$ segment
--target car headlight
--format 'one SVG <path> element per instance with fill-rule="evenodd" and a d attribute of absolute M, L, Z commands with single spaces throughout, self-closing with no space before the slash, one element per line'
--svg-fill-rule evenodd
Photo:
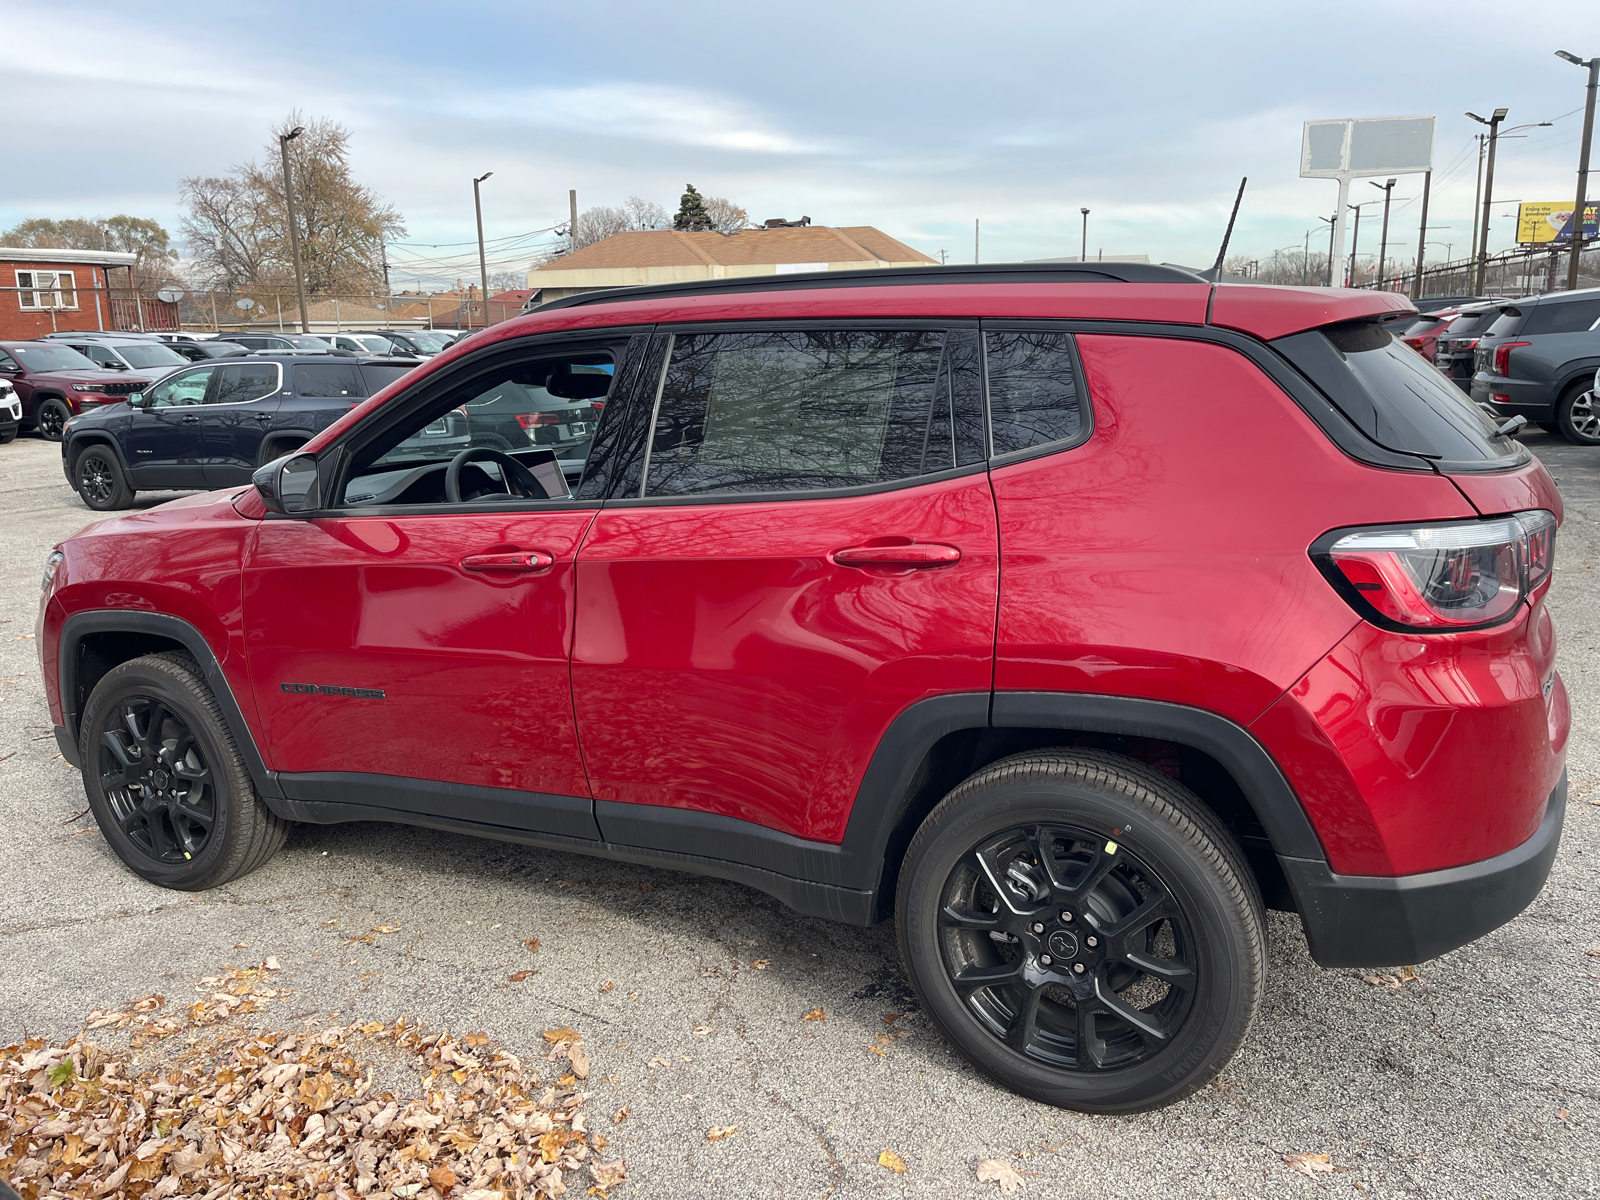
<path fill-rule="evenodd" d="M 100 392 L 102 385 L 97 384 L 71 384 L 72 390 L 80 392 Z"/>
<path fill-rule="evenodd" d="M 41 585 L 41 590 L 46 593 L 50 591 L 56 576 L 59 566 L 64 559 L 64 554 L 58 550 L 53 550 L 47 558 Z"/>

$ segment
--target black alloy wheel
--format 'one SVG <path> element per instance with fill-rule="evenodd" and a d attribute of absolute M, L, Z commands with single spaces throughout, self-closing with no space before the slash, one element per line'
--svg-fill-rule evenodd
<path fill-rule="evenodd" d="M 147 880 L 169 888 L 195 891 L 217 886 L 265 864 L 285 842 L 289 823 L 276 816 L 260 799 L 219 708 L 194 659 L 180 652 L 165 652 L 127 661 L 109 670 L 94 687 L 84 711 L 78 738 L 85 791 L 104 838 L 127 866 Z"/>
<path fill-rule="evenodd" d="M 107 511 L 125 508 L 131 504 L 135 493 L 128 483 L 119 463 L 111 450 L 103 446 L 93 446 L 83 451 L 75 465 L 74 482 L 80 497 L 88 507 L 96 511 Z"/>
<path fill-rule="evenodd" d="M 59 442 L 63 437 L 66 422 L 70 419 L 70 412 L 64 403 L 59 400 L 51 398 L 41 402 L 36 413 L 36 425 L 41 436 L 50 441 Z"/>
<path fill-rule="evenodd" d="M 157 697 L 134 694 L 119 701 L 115 709 L 116 721 L 101 732 L 98 750 L 100 785 L 118 828 L 141 853 L 157 863 L 175 867 L 201 854 L 217 822 L 217 797 L 213 777 L 196 736 L 182 718 Z"/>
<path fill-rule="evenodd" d="M 1052 1104 L 1092 1112 L 1142 1112 L 1186 1097 L 1220 1072 L 1244 1038 L 1264 985 L 1265 935 L 1260 895 L 1241 850 L 1212 811 L 1182 784 L 1142 763 L 1104 751 L 1056 749 L 1024 753 L 989 765 L 958 786 L 928 815 L 909 846 L 898 878 L 897 905 L 901 950 L 914 988 L 932 1018 L 972 1064 L 1014 1090 Z"/>

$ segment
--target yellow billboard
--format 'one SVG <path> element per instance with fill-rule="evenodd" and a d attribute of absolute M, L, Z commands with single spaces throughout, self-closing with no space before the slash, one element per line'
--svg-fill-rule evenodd
<path fill-rule="evenodd" d="M 1569 243 L 1571 239 L 1570 225 L 1574 206 L 1571 199 L 1559 202 L 1524 202 L 1519 205 L 1517 243 L 1527 245 L 1545 244 L 1554 242 Z M 1600 204 L 1586 201 L 1583 226 L 1583 240 L 1588 241 L 1600 236 Z"/>

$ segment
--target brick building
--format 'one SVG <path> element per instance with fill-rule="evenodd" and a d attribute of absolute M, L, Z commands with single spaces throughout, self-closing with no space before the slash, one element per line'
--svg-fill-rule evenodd
<path fill-rule="evenodd" d="M 81 331 L 140 327 L 136 324 L 123 324 L 113 318 L 112 289 L 124 297 L 131 297 L 131 270 L 137 259 L 134 253 L 23 247 L 0 247 L 0 340 L 26 340 L 57 331 Z"/>

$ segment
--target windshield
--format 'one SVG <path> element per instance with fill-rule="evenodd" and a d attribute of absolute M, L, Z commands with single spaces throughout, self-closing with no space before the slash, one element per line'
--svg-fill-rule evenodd
<path fill-rule="evenodd" d="M 332 344 L 316 336 L 304 335 L 284 334 L 283 337 L 293 346 L 298 349 L 332 349 Z"/>
<path fill-rule="evenodd" d="M 45 343 L 24 345 L 13 345 L 9 349 L 30 371 L 91 370 L 99 369 L 94 361 L 67 346 L 59 346 Z"/>
<path fill-rule="evenodd" d="M 420 349 L 430 353 L 436 353 L 446 348 L 454 339 L 453 335 L 431 330 L 409 331 L 407 335 Z"/>
<path fill-rule="evenodd" d="M 353 341 L 370 352 L 378 354 L 386 354 L 391 352 L 392 344 L 388 339 L 377 335 L 358 335 L 351 337 Z"/>
<path fill-rule="evenodd" d="M 158 368 L 184 364 L 190 361 L 165 345 L 154 343 L 142 343 L 118 346 L 118 352 L 122 358 L 136 368 Z"/>

